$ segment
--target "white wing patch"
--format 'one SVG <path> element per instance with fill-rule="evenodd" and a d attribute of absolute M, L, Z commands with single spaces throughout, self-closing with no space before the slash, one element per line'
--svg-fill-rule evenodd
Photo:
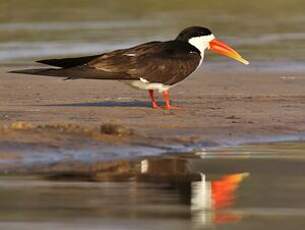
<path fill-rule="evenodd" d="M 140 81 L 144 83 L 149 83 L 149 81 L 145 80 L 147 79 L 141 78 L 140 77 Z"/>
<path fill-rule="evenodd" d="M 129 53 L 131 54 L 124 54 L 124 56 L 126 56 L 133 57 L 137 55 L 135 54 Z"/>

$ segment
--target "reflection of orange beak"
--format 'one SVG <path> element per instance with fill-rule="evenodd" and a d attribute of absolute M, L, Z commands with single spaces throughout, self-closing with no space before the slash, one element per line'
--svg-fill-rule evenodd
<path fill-rule="evenodd" d="M 227 56 L 240 62 L 247 65 L 249 64 L 249 62 L 241 57 L 241 55 L 239 54 L 233 49 L 227 45 L 223 42 L 220 41 L 216 39 L 214 39 L 208 44 L 210 45 L 210 49 L 214 52 L 222 55 Z"/>
<path fill-rule="evenodd" d="M 220 179 L 215 181 L 212 181 L 212 191 L 213 207 L 216 209 L 230 208 L 234 202 L 236 193 L 239 186 L 243 179 L 247 177 L 250 173 L 236 173 L 238 174 L 234 174 L 226 175 Z M 216 212 L 214 218 L 214 222 L 218 224 L 221 224 L 234 222 L 239 221 L 242 217 L 241 215 L 228 212 L 222 213 L 224 212 Z"/>
<path fill-rule="evenodd" d="M 212 197 L 214 202 L 213 205 L 215 209 L 225 208 L 231 206 L 235 199 L 235 193 L 240 184 L 244 178 L 245 178 L 250 174 L 246 173 L 239 173 L 235 174 L 230 174 L 225 176 L 218 180 L 212 181 Z"/>

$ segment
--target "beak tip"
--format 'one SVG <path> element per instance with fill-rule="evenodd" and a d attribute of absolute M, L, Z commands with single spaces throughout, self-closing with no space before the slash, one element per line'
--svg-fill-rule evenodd
<path fill-rule="evenodd" d="M 246 65 L 249 65 L 250 63 L 250 62 L 242 58 L 243 59 L 239 60 L 240 62 Z"/>

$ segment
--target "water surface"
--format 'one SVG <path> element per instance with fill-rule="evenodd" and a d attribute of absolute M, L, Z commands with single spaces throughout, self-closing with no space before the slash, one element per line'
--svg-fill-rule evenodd
<path fill-rule="evenodd" d="M 145 157 L 135 160 L 122 160 L 103 162 L 98 162 L 92 165 L 90 172 L 81 175 L 74 172 L 61 174 L 45 174 L 45 176 L 31 176 L 25 177 L 1 175 L 0 188 L 0 229 L 134 229 L 257 229 L 303 229 L 305 225 L 305 179 L 304 175 L 305 165 L 305 143 L 290 142 L 292 143 L 252 145 L 188 154 L 171 155 L 162 157 Z"/>
<path fill-rule="evenodd" d="M 173 0 L 163 1 L 159 0 L 103 1 L 92 0 L 88 1 L 58 1 L 36 0 L 30 1 L 21 0 L 17 1 L 1 1 L 0 6 L 0 60 L 3 64 L 18 60 L 25 60 L 29 61 L 52 56 L 83 55 L 102 52 L 125 47 L 152 40 L 166 40 L 174 38 L 182 28 L 192 25 L 202 25 L 210 27 L 219 38 L 226 41 L 234 46 L 253 63 L 261 61 L 268 61 L 273 63 L 279 61 L 292 63 L 304 60 L 305 40 L 304 16 L 305 2 L 300 0 L 283 1 L 279 0 L 237 1 L 190 0 L 186 2 L 181 0 Z M 222 61 L 227 60 L 213 55 L 208 55 L 209 61 Z M 276 69 L 284 65 L 277 65 Z"/>

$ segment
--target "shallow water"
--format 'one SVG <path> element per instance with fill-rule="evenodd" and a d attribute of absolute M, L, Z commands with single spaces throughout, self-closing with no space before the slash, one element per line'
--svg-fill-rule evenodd
<path fill-rule="evenodd" d="M 305 225 L 305 160 L 305 143 L 291 142 L 288 143 L 252 145 L 188 154 L 183 154 L 160 157 L 146 157 L 136 160 L 125 160 L 95 163 L 91 168 L 91 172 L 81 176 L 73 172 L 61 174 L 47 174 L 43 177 L 33 176 L 23 177 L 2 175 L 0 183 L 0 229 L 135 229 L 303 229 Z"/>
<path fill-rule="evenodd" d="M 152 40 L 171 39 L 184 27 L 192 25 L 204 25 L 210 27 L 219 38 L 231 44 L 253 63 L 260 61 L 282 61 L 292 63 L 303 60 L 305 52 L 305 30 L 304 26 L 305 20 L 305 2 L 301 0 L 284 1 L 280 0 L 237 1 L 190 0 L 186 2 L 181 0 L 173 0 L 163 1 L 159 0 L 103 1 L 92 0 L 88 1 L 58 1 L 36 0 L 30 1 L 21 0 L 17 1 L 1 1 L 0 6 L 0 62 L 5 63 L 20 60 L 30 61 L 50 56 L 93 54 L 129 46 Z M 229 61 L 224 58 L 208 55 L 209 61 Z M 284 65 L 278 65 L 273 69 L 277 69 Z"/>

